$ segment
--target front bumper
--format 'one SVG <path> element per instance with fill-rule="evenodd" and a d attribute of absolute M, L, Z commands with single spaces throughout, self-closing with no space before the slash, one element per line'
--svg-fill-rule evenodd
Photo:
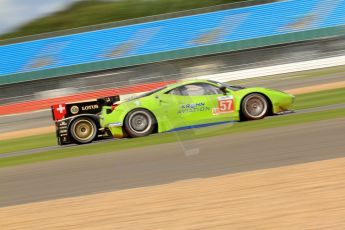
<path fill-rule="evenodd" d="M 122 138 L 126 136 L 123 130 L 122 123 L 120 122 L 116 122 L 114 123 L 110 123 L 106 125 L 106 129 L 110 131 L 111 135 L 115 138 Z"/>

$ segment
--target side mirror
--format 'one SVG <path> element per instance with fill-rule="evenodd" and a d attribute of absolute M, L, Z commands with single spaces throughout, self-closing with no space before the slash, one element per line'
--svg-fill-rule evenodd
<path fill-rule="evenodd" d="M 223 93 L 225 96 L 227 93 L 227 88 L 224 86 L 220 86 L 220 88 L 219 88 Z"/>
<path fill-rule="evenodd" d="M 158 103 L 162 103 L 163 102 L 160 96 L 158 95 L 156 95 L 155 98 L 156 99 L 160 102 Z"/>

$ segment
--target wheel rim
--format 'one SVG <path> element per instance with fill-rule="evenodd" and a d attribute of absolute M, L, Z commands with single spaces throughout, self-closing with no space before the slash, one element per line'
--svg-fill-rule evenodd
<path fill-rule="evenodd" d="M 74 133 L 77 138 L 82 141 L 86 141 L 93 137 L 94 132 L 94 128 L 91 122 L 86 120 L 79 120 L 81 121 L 77 121 L 74 126 Z"/>
<path fill-rule="evenodd" d="M 263 99 L 259 97 L 254 96 L 250 98 L 249 98 L 246 103 L 245 106 L 246 111 L 250 116 L 254 117 L 254 118 L 263 116 L 266 113 L 267 109 L 267 105 Z"/>
<path fill-rule="evenodd" d="M 137 111 L 137 112 L 132 113 L 129 118 L 129 125 L 131 129 L 137 133 L 143 133 L 147 132 L 150 128 L 152 123 L 152 121 L 149 115 L 141 111 Z"/>

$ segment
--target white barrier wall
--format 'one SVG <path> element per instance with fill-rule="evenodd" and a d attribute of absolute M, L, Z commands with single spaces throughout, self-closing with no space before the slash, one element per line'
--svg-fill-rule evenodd
<path fill-rule="evenodd" d="M 195 78 L 202 79 L 210 79 L 222 82 L 245 79 L 282 74 L 294 72 L 304 71 L 338 66 L 345 65 L 345 56 L 339 56 L 337 57 L 333 57 L 327 58 L 308 61 L 299 62 L 287 64 L 276 65 L 272 66 L 255 68 L 251 69 L 242 70 L 231 72 L 216 74 L 201 76 Z"/>

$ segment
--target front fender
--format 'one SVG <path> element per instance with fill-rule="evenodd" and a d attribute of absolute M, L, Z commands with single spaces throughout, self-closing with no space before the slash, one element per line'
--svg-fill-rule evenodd
<path fill-rule="evenodd" d="M 233 93 L 236 101 L 235 105 L 235 109 L 239 111 L 241 110 L 241 104 L 244 98 L 248 95 L 252 93 L 257 93 L 261 94 L 267 98 L 268 99 L 271 106 L 271 111 L 269 111 L 273 114 L 278 113 L 284 110 L 288 110 L 292 108 L 293 104 L 294 98 L 293 96 L 283 92 L 275 90 L 257 87 L 253 88 L 247 88 L 242 90 L 236 91 Z"/>

